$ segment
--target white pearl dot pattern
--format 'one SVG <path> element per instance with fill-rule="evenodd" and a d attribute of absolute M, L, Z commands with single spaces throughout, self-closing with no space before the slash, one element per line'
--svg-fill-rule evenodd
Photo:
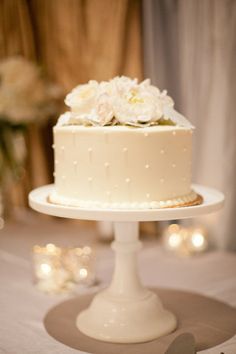
<path fill-rule="evenodd" d="M 173 127 L 145 127 L 138 129 L 128 127 L 126 133 L 126 127 L 119 128 L 107 127 L 99 129 L 76 127 L 72 137 L 74 126 L 65 128 L 61 127 L 54 129 L 55 158 L 54 160 L 56 176 L 57 192 L 59 196 L 71 198 L 72 202 L 80 199 L 84 202 L 119 203 L 126 203 L 130 205 L 135 202 L 135 208 L 143 203 L 149 206 L 158 207 L 160 201 L 172 200 L 189 192 L 191 179 L 190 163 L 191 157 L 191 138 L 189 129 L 180 129 Z M 176 137 L 171 134 L 176 131 Z M 145 139 L 144 134 L 149 137 Z M 139 151 L 142 145 L 142 152 Z"/>

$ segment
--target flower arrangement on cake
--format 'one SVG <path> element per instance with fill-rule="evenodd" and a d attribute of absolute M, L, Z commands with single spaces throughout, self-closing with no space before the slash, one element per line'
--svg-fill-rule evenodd
<path fill-rule="evenodd" d="M 150 79 L 147 79 L 139 84 L 137 79 L 132 79 L 124 76 L 116 77 L 109 81 L 103 81 L 99 83 L 91 79 L 87 84 L 77 86 L 66 96 L 65 103 L 72 109 L 60 118 L 59 124 L 63 125 L 66 124 L 102 126 L 115 125 L 126 125 L 138 127 L 157 125 L 183 125 L 191 126 L 187 120 L 173 109 L 174 103 L 171 97 L 167 96 L 167 90 L 161 91 L 150 83 Z"/>

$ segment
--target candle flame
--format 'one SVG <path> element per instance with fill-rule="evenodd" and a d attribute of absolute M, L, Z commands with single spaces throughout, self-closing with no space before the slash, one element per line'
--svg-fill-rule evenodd
<path fill-rule="evenodd" d="M 47 275 L 52 272 L 52 268 L 49 264 L 45 263 L 42 263 L 40 266 L 42 273 L 46 274 Z"/>
<path fill-rule="evenodd" d="M 83 268 L 82 267 L 79 271 L 80 278 L 84 279 L 85 278 L 87 277 L 88 273 L 87 269 Z"/>

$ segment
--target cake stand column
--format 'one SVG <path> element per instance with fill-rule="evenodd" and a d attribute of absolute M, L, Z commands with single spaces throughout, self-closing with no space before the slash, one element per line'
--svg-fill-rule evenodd
<path fill-rule="evenodd" d="M 111 284 L 107 289 L 97 294 L 88 308 L 80 313 L 77 318 L 77 326 L 81 332 L 93 338 L 110 342 L 123 343 L 135 343 L 148 341 L 171 332 L 176 328 L 176 320 L 174 315 L 168 311 L 164 309 L 160 300 L 157 295 L 142 286 L 138 275 L 136 254 L 141 247 L 141 243 L 138 239 L 138 222 L 115 222 L 115 241 L 111 244 L 116 254 L 115 261 L 115 269 Z"/>
<path fill-rule="evenodd" d="M 138 273 L 137 264 L 137 252 L 141 249 L 142 245 L 139 239 L 139 222 L 115 222 L 114 225 L 115 236 L 115 240 L 112 244 L 112 248 L 115 252 L 116 256 L 115 261 L 115 268 L 112 281 L 110 286 L 108 289 L 109 293 L 114 296 L 133 297 L 144 296 L 147 292 L 141 284 Z"/>

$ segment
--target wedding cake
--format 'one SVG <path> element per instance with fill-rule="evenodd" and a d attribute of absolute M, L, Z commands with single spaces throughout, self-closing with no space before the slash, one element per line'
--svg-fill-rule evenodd
<path fill-rule="evenodd" d="M 86 84 L 77 86 L 66 96 L 65 103 L 70 109 L 67 113 L 62 114 L 53 130 L 54 137 L 55 187 L 49 198 L 52 203 L 73 206 L 84 207 L 126 209 L 138 209 L 174 207 L 198 204 L 200 199 L 191 187 L 192 140 L 193 126 L 180 114 L 175 110 L 173 100 L 168 96 L 166 91 L 161 91 L 147 80 L 140 83 L 127 77 L 117 77 L 109 81 L 105 82 L 90 81 Z"/>

